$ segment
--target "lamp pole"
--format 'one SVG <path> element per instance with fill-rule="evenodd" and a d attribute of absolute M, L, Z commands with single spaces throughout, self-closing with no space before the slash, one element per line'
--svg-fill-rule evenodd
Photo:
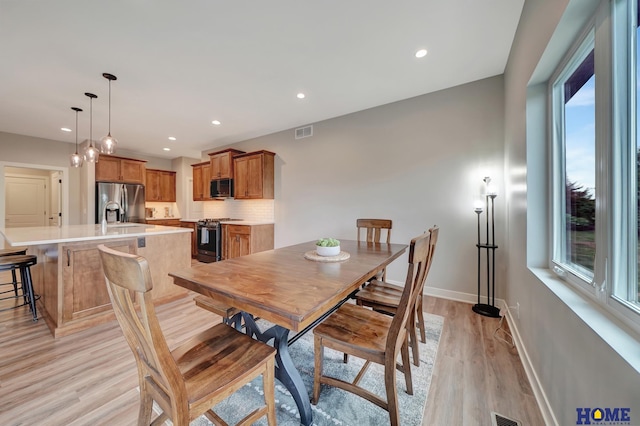
<path fill-rule="evenodd" d="M 475 210 L 477 217 L 477 251 L 478 303 L 472 307 L 473 311 L 481 315 L 497 318 L 501 316 L 499 308 L 495 307 L 495 251 L 498 247 L 495 243 L 495 215 L 494 204 L 497 194 L 493 188 L 489 185 L 491 180 L 489 176 L 484 179 L 486 186 L 485 202 L 486 210 L 485 244 L 481 243 L 480 217 L 483 212 L 482 208 L 477 206 Z M 487 296 L 487 303 L 481 303 L 481 259 L 483 250 L 485 251 L 486 259 Z"/>

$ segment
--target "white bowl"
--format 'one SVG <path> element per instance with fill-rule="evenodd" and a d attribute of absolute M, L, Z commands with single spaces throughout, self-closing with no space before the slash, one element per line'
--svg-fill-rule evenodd
<path fill-rule="evenodd" d="M 339 254 L 340 254 L 340 246 L 330 247 L 328 247 L 316 246 L 316 251 L 318 255 L 323 256 L 335 256 Z"/>

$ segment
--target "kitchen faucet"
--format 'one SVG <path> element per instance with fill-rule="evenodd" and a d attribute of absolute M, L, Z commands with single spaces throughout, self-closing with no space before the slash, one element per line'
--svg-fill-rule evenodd
<path fill-rule="evenodd" d="M 110 205 L 114 205 L 118 207 L 119 210 L 122 210 L 122 208 L 118 202 L 114 201 L 109 201 L 105 204 L 103 212 L 103 218 L 101 224 L 101 229 L 103 233 L 106 233 L 107 227 L 107 222 L 106 215 L 107 209 Z"/>

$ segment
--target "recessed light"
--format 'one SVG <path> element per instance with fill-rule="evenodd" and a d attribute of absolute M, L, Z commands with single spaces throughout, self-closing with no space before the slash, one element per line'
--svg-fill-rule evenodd
<path fill-rule="evenodd" d="M 298 97 L 296 98 L 303 99 L 305 98 L 305 94 L 303 93 L 298 93 L 296 96 Z"/>
<path fill-rule="evenodd" d="M 421 58 L 426 56 L 427 54 L 427 50 L 425 49 L 420 49 L 415 53 L 415 57 L 417 58 Z"/>
<path fill-rule="evenodd" d="M 65 132 L 72 132 L 72 130 L 68 128 L 64 127 L 62 127 L 61 130 Z"/>
<path fill-rule="evenodd" d="M 222 123 L 218 120 L 214 120 L 213 119 L 212 124 L 216 125 L 220 125 Z"/>
<path fill-rule="evenodd" d="M 163 148 L 164 151 L 169 151 L 172 149 L 168 148 Z"/>
<path fill-rule="evenodd" d="M 172 141 L 176 141 L 176 138 L 172 136 L 168 137 L 168 139 Z"/>

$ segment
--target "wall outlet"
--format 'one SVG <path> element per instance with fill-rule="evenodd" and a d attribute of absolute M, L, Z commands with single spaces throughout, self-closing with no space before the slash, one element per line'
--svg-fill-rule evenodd
<path fill-rule="evenodd" d="M 146 242 L 145 237 L 140 237 L 137 239 L 138 243 L 138 248 L 142 248 L 146 246 Z"/>

